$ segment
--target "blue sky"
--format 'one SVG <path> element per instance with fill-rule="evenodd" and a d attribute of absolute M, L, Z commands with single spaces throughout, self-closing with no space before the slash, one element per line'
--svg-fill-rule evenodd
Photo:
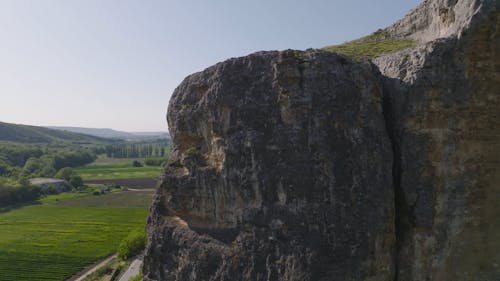
<path fill-rule="evenodd" d="M 0 0 L 0 121 L 36 125 L 52 125 L 109 128 L 130 131 L 167 131 L 165 115 L 171 93 L 184 77 L 227 58 L 241 56 L 260 50 L 302 49 L 337 44 L 363 36 L 392 23 L 418 4 L 419 0 L 349 0 L 306 0 L 254 0 L 250 1 L 226 0 L 162 0 Z"/>

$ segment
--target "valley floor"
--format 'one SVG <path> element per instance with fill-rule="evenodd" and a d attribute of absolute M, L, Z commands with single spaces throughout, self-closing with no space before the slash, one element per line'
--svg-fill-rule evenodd
<path fill-rule="evenodd" d="M 2 281 L 47 280 L 64 280 L 96 261 L 115 252 L 121 240 L 132 231 L 144 228 L 149 206 L 153 192 L 149 189 L 140 191 L 117 191 L 102 195 L 96 195 L 76 193 L 64 193 L 43 198 L 38 204 L 25 206 L 5 212 L 0 213 L 0 275 Z"/>

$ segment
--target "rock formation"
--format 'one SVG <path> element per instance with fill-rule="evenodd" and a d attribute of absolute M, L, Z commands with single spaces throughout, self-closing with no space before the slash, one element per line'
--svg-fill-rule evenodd
<path fill-rule="evenodd" d="M 189 77 L 178 87 L 171 100 L 168 116 L 171 133 L 176 147 L 153 209 L 150 225 L 154 226 L 148 256 L 161 255 L 163 264 L 155 264 L 147 273 L 160 280 L 333 280 L 330 276 L 338 276 L 336 280 L 355 280 L 369 275 L 378 280 L 387 280 L 391 275 L 391 254 L 394 243 L 394 204 L 391 172 L 393 159 L 382 111 L 382 85 L 380 76 L 370 63 L 358 64 L 334 53 L 285 51 L 260 53 L 222 63 Z"/>
<path fill-rule="evenodd" d="M 398 35 L 399 30 L 413 32 L 411 36 L 422 43 L 416 47 L 393 54 L 382 56 L 374 60 L 385 77 L 386 110 L 391 114 L 388 130 L 393 141 L 395 167 L 393 172 L 396 198 L 396 231 L 397 249 L 395 255 L 398 280 L 500 280 L 500 169 L 500 60 L 500 1 L 426 1 L 407 17 L 387 29 Z"/>
<path fill-rule="evenodd" d="M 434 0 L 424 2 L 406 17 L 386 29 L 395 38 L 410 38 L 419 42 L 415 47 L 359 63 L 341 55 L 315 50 L 302 51 L 264 52 L 225 61 L 186 78 L 175 91 L 169 105 L 168 122 L 175 147 L 154 200 L 147 226 L 149 241 L 144 262 L 144 280 L 267 280 L 272 281 L 315 280 L 415 280 L 500 280 L 500 130 L 498 114 L 500 110 L 499 1 L 461 0 Z"/>

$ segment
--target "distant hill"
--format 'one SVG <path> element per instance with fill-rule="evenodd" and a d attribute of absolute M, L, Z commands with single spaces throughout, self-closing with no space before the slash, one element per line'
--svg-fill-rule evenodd
<path fill-rule="evenodd" d="M 52 126 L 48 128 L 71 132 L 84 134 L 91 135 L 103 138 L 112 138 L 117 139 L 136 140 L 147 139 L 162 138 L 169 138 L 168 133 L 164 132 L 127 132 L 121 131 L 105 128 L 96 128 L 74 127 Z"/>
<path fill-rule="evenodd" d="M 65 131 L 51 129 L 43 127 L 24 125 L 0 122 L 0 141 L 6 141 L 26 143 L 49 143 L 60 142 L 83 143 L 96 143 L 109 142 L 109 140 L 104 138 L 84 134 Z"/>

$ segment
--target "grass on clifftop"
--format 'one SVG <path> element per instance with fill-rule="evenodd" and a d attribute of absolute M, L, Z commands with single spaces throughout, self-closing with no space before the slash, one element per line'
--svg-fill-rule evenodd
<path fill-rule="evenodd" d="M 383 30 L 379 30 L 368 36 L 338 45 L 324 47 L 323 50 L 341 53 L 359 60 L 363 58 L 371 59 L 386 53 L 390 53 L 405 49 L 412 46 L 416 43 L 410 40 L 396 39 L 391 39 L 389 33 Z"/>

